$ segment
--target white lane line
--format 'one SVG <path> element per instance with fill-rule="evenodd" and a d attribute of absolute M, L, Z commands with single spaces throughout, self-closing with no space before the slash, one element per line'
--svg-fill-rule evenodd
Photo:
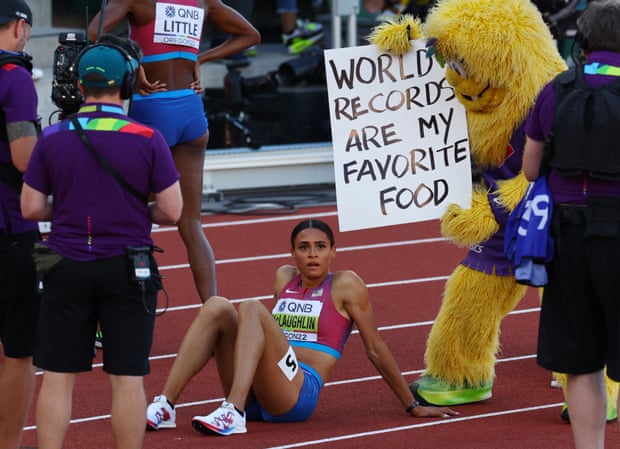
<path fill-rule="evenodd" d="M 278 446 L 274 446 L 264 449 L 287 449 L 301 447 L 308 447 L 316 445 L 372 436 L 421 428 L 442 425 L 446 425 L 475 420 L 493 417 L 523 413 L 562 406 L 562 403 L 554 403 L 552 404 L 544 404 L 536 406 L 521 408 L 461 417 L 453 417 L 446 419 L 431 421 L 426 421 L 422 423 L 405 426 L 393 427 L 358 433 L 341 435 L 340 436 L 300 442 Z"/>
<path fill-rule="evenodd" d="M 341 439 L 358 437 L 400 430 L 406 430 L 418 427 L 423 427 L 440 423 L 454 422 L 458 421 L 483 418 L 491 416 L 497 416 L 553 407 L 562 405 L 560 403 L 554 403 L 523 409 L 514 409 L 479 415 L 474 415 L 465 417 L 451 418 L 449 420 L 430 423 L 426 423 L 409 426 L 379 430 L 371 433 L 355 434 L 353 436 L 337 437 Z M 380 380 L 381 376 L 377 375 L 326 382 L 325 387 L 335 386 Z M 222 397 L 205 400 L 175 404 L 175 408 L 181 408 L 212 404 L 219 404 L 225 399 Z M 82 418 L 73 419 L 69 422 L 73 424 L 86 423 L 101 420 L 110 419 L 110 414 L 101 415 Z M 526 355 L 497 359 L 496 364 L 522 361 L 536 358 L 536 354 L 530 354 Z M 424 370 L 403 371 L 403 376 L 421 374 Z M 151 360 L 159 359 L 174 358 L 177 354 L 170 354 L 170 355 L 151 357 Z M 338 441 L 329 439 L 330 440 L 318 440 L 299 444 L 318 444 L 328 441 Z M 29 431 L 36 430 L 36 425 L 24 427 L 24 431 Z M 101 367 L 101 364 L 94 364 L 92 368 Z M 283 446 L 280 448 L 291 447 L 298 447 L 294 445 L 292 446 Z M 265 448 L 268 449 L 277 449 L 275 448 Z"/>
<path fill-rule="evenodd" d="M 366 250 L 387 248 L 423 244 L 428 244 L 446 241 L 446 239 L 442 237 L 437 237 L 433 238 L 429 238 L 394 242 L 390 242 L 344 247 L 337 247 L 337 252 L 344 252 Z M 290 258 L 291 256 L 289 252 L 276 254 L 236 258 L 216 260 L 216 265 L 249 262 L 285 258 Z M 181 263 L 183 264 L 163 265 L 159 267 L 160 271 L 172 270 L 189 268 L 189 263 Z"/>
<path fill-rule="evenodd" d="M 291 215 L 282 215 L 257 219 L 237 220 L 202 224 L 202 228 L 208 228 L 227 227 L 245 225 L 250 225 L 275 222 L 288 221 L 301 221 L 307 218 L 319 218 L 321 217 L 336 216 L 338 211 L 327 212 Z M 155 227 L 152 231 L 153 233 L 176 232 L 177 228 L 174 226 L 163 226 L 161 227 Z"/>

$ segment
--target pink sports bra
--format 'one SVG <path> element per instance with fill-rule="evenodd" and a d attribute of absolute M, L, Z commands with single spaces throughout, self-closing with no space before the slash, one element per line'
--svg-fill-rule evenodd
<path fill-rule="evenodd" d="M 329 274 L 320 286 L 313 289 L 305 289 L 301 287 L 301 278 L 299 274 L 287 284 L 278 295 L 278 299 L 273 309 L 272 314 L 286 335 L 292 346 L 302 346 L 328 353 L 337 359 L 341 357 L 344 346 L 351 332 L 353 325 L 352 321 L 342 316 L 334 306 L 331 295 L 331 290 L 333 274 Z"/>
<path fill-rule="evenodd" d="M 156 9 L 153 21 L 141 26 L 132 26 L 130 30 L 130 38 L 139 44 L 143 52 L 143 62 L 151 62 L 181 58 L 196 61 L 199 50 L 205 16 L 205 9 L 199 8 L 196 0 L 169 0 L 165 1 L 157 1 L 155 5 Z"/>

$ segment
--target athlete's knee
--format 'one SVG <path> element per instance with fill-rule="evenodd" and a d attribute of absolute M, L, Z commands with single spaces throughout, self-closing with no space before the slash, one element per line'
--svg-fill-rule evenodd
<path fill-rule="evenodd" d="M 271 319 L 271 314 L 263 304 L 263 303 L 257 300 L 251 299 L 253 300 L 243 301 L 239 306 L 239 321 L 248 320 L 257 320 L 261 321 L 265 319 Z"/>
<path fill-rule="evenodd" d="M 268 312 L 264 305 L 258 300 L 247 300 L 239 304 L 239 314 L 240 318 L 244 318 L 249 317 L 259 318 L 265 314 L 265 312 Z"/>
<path fill-rule="evenodd" d="M 227 298 L 220 296 L 210 296 L 199 310 L 199 319 L 212 319 L 214 318 L 222 321 L 236 317 L 236 312 L 234 307 L 231 302 Z"/>

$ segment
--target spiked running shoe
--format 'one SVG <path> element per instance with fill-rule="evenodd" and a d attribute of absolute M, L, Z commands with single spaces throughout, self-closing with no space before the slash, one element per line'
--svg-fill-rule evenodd
<path fill-rule="evenodd" d="M 223 401 L 220 407 L 207 416 L 195 416 L 192 420 L 192 425 L 196 431 L 205 434 L 215 434 L 227 436 L 233 434 L 247 433 L 245 414 L 240 414 L 235 408 L 233 404 L 226 401 Z"/>
<path fill-rule="evenodd" d="M 165 395 L 162 395 L 154 397 L 153 401 L 147 408 L 147 430 L 156 431 L 162 428 L 176 428 L 176 413 L 173 407 L 169 403 Z"/>
<path fill-rule="evenodd" d="M 290 33 L 282 35 L 282 41 L 287 48 L 290 54 L 297 55 L 310 47 L 324 37 L 323 28 L 321 24 L 308 21 L 297 20 L 297 24 L 294 30 Z"/>
<path fill-rule="evenodd" d="M 423 405 L 448 406 L 458 405 L 483 401 L 492 397 L 492 383 L 482 385 L 474 387 L 466 383 L 462 386 L 458 386 L 444 382 L 432 376 L 424 375 L 408 386 L 416 399 Z"/>

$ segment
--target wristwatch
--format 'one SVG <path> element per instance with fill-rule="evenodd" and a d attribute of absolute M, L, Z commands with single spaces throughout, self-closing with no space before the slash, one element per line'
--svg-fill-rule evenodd
<path fill-rule="evenodd" d="M 414 401 L 410 406 L 406 408 L 406 412 L 409 414 L 413 414 L 412 413 L 415 409 L 416 408 L 420 405 L 418 401 L 416 400 L 414 400 Z"/>

